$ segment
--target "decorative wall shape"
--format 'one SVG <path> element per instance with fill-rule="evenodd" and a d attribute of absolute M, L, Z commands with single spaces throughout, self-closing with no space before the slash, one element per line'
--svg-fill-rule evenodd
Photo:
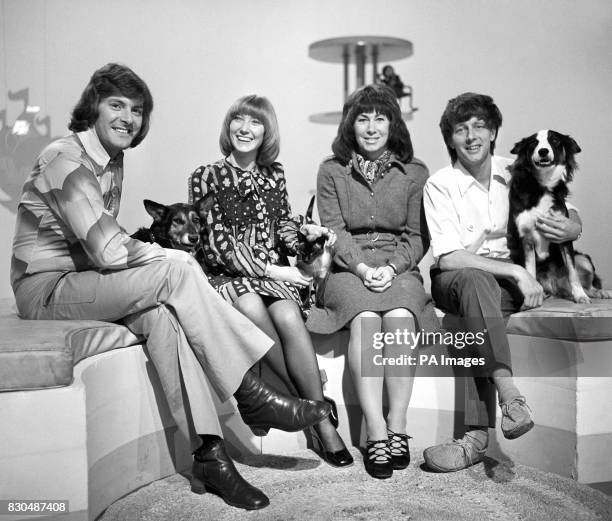
<path fill-rule="evenodd" d="M 9 90 L 8 95 L 9 102 L 22 102 L 24 108 L 14 122 L 10 123 L 6 119 L 7 109 L 0 110 L 0 188 L 4 193 L 0 193 L 0 204 L 15 214 L 24 181 L 30 172 L 37 157 L 44 147 L 54 139 L 50 136 L 51 128 L 51 121 L 49 116 L 39 118 L 40 107 L 29 105 L 29 88 L 25 88 L 15 92 Z"/>

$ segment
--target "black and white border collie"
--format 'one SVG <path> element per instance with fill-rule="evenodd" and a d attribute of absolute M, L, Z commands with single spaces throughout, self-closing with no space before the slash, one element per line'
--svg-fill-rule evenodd
<path fill-rule="evenodd" d="M 552 130 L 542 130 L 516 143 L 510 153 L 518 156 L 510 168 L 512 175 L 509 194 L 510 210 L 508 229 L 508 244 L 513 262 L 525 267 L 530 274 L 540 282 L 546 294 L 570 299 L 578 303 L 588 303 L 590 300 L 580 282 L 574 263 L 574 251 L 571 241 L 560 244 L 551 243 L 536 229 L 536 223 L 539 216 L 556 214 L 568 215 L 566 200 L 569 192 L 568 185 L 572 180 L 574 172 L 577 168 L 575 157 L 581 150 L 576 141 L 569 136 Z"/>

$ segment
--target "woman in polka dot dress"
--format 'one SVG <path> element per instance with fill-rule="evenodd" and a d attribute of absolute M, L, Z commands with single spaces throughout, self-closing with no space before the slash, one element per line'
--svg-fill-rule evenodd
<path fill-rule="evenodd" d="M 303 225 L 302 220 L 291 216 L 283 167 L 275 161 L 279 152 L 279 136 L 277 120 L 273 107 L 267 98 L 251 95 L 238 99 L 227 112 L 220 135 L 220 147 L 225 159 L 197 168 L 189 180 L 190 203 L 210 192 L 215 193 L 215 203 L 203 228 L 203 249 L 210 282 L 225 299 L 229 301 L 276 342 L 264 359 L 287 387 L 301 397 L 316 400 L 324 400 L 318 365 L 311 340 L 303 319 L 303 297 L 312 279 L 288 264 L 288 256 L 295 255 L 299 229 L 313 240 L 324 235 L 332 242 L 336 236 L 326 228 L 315 225 Z M 314 427 L 313 438 L 319 442 L 320 454 L 327 462 L 335 466 L 352 465 L 353 459 L 336 431 L 337 419 L 334 415 Z"/>

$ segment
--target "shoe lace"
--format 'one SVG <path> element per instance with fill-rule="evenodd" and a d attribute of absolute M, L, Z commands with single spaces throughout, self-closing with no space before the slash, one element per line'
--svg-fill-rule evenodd
<path fill-rule="evenodd" d="M 517 420 L 512 415 L 513 404 L 517 404 L 518 406 L 525 407 L 531 414 L 532 410 L 526 402 L 526 398 L 522 396 L 518 396 L 509 401 L 501 403 L 500 406 L 503 415 L 508 417 L 513 421 Z"/>
<path fill-rule="evenodd" d="M 472 437 L 469 433 L 465 433 L 463 438 L 459 439 L 453 439 L 453 443 L 460 447 L 463 451 L 465 460 L 469 463 L 470 467 L 473 463 L 472 455 L 475 453 L 480 453 L 485 452 L 486 448 L 481 450 L 477 448 L 476 444 L 479 440 L 473 436 Z"/>
<path fill-rule="evenodd" d="M 379 440 L 375 441 L 367 441 L 367 454 L 368 458 L 375 463 L 386 464 L 390 459 L 391 455 L 389 447 L 388 440 Z"/>
<path fill-rule="evenodd" d="M 412 437 L 406 434 L 396 433 L 389 429 L 387 431 L 389 436 L 388 441 L 389 448 L 392 455 L 399 456 L 407 454 L 409 449 L 408 446 L 408 439 L 412 439 Z"/>

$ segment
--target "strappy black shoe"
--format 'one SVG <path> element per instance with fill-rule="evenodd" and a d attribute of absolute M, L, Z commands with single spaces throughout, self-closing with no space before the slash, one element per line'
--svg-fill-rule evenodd
<path fill-rule="evenodd" d="M 391 461 L 391 453 L 387 439 L 383 440 L 367 440 L 366 449 L 364 457 L 364 466 L 369 475 L 378 479 L 386 479 L 391 477 L 393 473 L 393 467 Z"/>
<path fill-rule="evenodd" d="M 408 441 L 411 437 L 405 434 L 396 433 L 387 428 L 388 438 L 388 442 L 391 454 L 391 462 L 394 470 L 401 470 L 407 468 L 410 462 L 410 455 Z"/>

